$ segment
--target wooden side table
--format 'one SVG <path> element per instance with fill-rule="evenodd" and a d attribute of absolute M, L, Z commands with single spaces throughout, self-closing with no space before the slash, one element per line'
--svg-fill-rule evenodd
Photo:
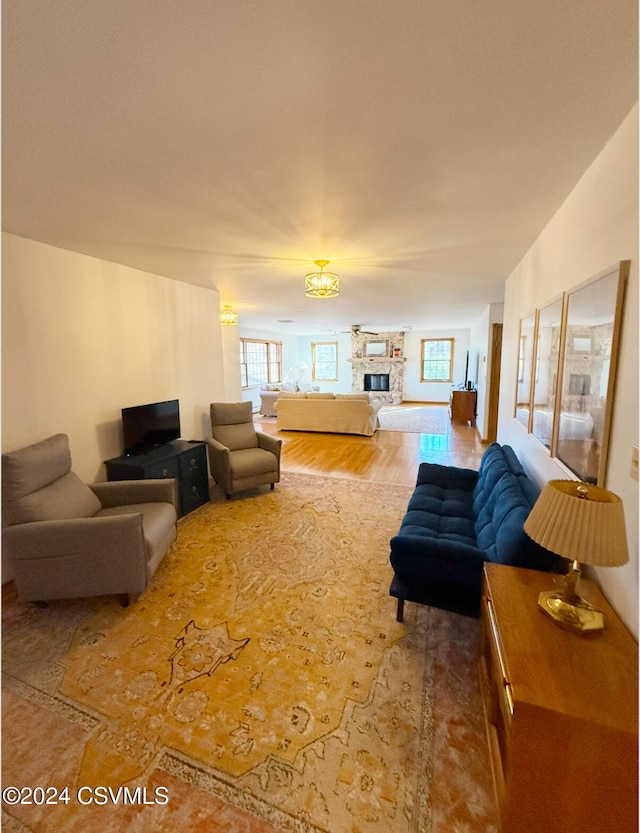
<path fill-rule="evenodd" d="M 479 673 L 495 789 L 503 833 L 567 833 L 638 833 L 638 645 L 592 581 L 581 580 L 579 591 L 585 599 L 606 613 L 605 630 L 588 636 L 563 630 L 536 607 L 539 592 L 554 587 L 552 574 L 486 563 L 482 598 Z"/>
<path fill-rule="evenodd" d="M 476 409 L 477 395 L 476 391 L 462 390 L 456 390 L 451 392 L 450 411 L 450 417 L 452 422 L 457 421 L 475 423 Z"/>

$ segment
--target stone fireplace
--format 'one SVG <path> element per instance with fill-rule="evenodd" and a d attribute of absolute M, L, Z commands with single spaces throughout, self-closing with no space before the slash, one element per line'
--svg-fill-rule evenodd
<path fill-rule="evenodd" d="M 405 359 L 403 355 L 404 349 L 404 332 L 385 332 L 373 335 L 359 333 L 352 336 L 352 357 L 350 361 L 352 365 L 352 392 L 368 392 L 372 400 L 393 404 L 398 404 L 402 401 L 403 391 Z M 376 347 L 381 341 L 388 345 L 384 355 L 369 356 L 366 343 L 370 341 L 376 342 Z"/>
<path fill-rule="evenodd" d="M 374 374 L 368 373 L 364 373 L 364 390 L 367 392 L 388 392 L 390 389 L 390 374 L 386 373 L 378 373 Z"/>

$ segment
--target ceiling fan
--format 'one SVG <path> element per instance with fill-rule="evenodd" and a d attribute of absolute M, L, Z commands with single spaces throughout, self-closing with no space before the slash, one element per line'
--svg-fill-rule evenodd
<path fill-rule="evenodd" d="M 362 329 L 362 325 L 358 324 L 352 324 L 350 331 L 342 331 L 346 333 L 350 333 L 355 336 L 360 335 L 369 335 L 376 336 L 380 333 L 364 330 Z"/>

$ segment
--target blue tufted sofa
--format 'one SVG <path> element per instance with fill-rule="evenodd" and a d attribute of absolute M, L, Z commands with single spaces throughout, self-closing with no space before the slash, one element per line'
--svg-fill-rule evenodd
<path fill-rule="evenodd" d="M 566 561 L 535 544 L 524 532 L 523 525 L 538 495 L 538 489 L 526 474 L 512 448 L 493 443 L 484 452 L 479 471 L 427 463 L 420 464 L 416 487 L 397 535 L 391 539 L 390 561 L 395 573 L 389 593 L 398 599 L 397 619 L 402 622 L 405 599 L 471 616 L 479 616 L 484 561 L 556 572 L 566 572 Z"/>

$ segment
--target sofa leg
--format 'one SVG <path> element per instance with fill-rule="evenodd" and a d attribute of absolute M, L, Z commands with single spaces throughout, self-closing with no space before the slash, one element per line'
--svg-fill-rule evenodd
<path fill-rule="evenodd" d="M 119 594 L 118 598 L 122 607 L 128 607 L 130 603 L 130 595 L 126 593 L 122 594 Z"/>
<path fill-rule="evenodd" d="M 274 490 L 275 486 L 275 483 L 271 483 L 270 486 L 271 490 Z"/>
<path fill-rule="evenodd" d="M 33 602 L 36 607 L 40 609 L 45 609 L 49 606 L 47 601 L 43 600 L 38 600 Z"/>
<path fill-rule="evenodd" d="M 404 606 L 404 599 L 398 597 L 397 602 L 397 613 L 396 618 L 398 622 L 403 622 Z"/>

